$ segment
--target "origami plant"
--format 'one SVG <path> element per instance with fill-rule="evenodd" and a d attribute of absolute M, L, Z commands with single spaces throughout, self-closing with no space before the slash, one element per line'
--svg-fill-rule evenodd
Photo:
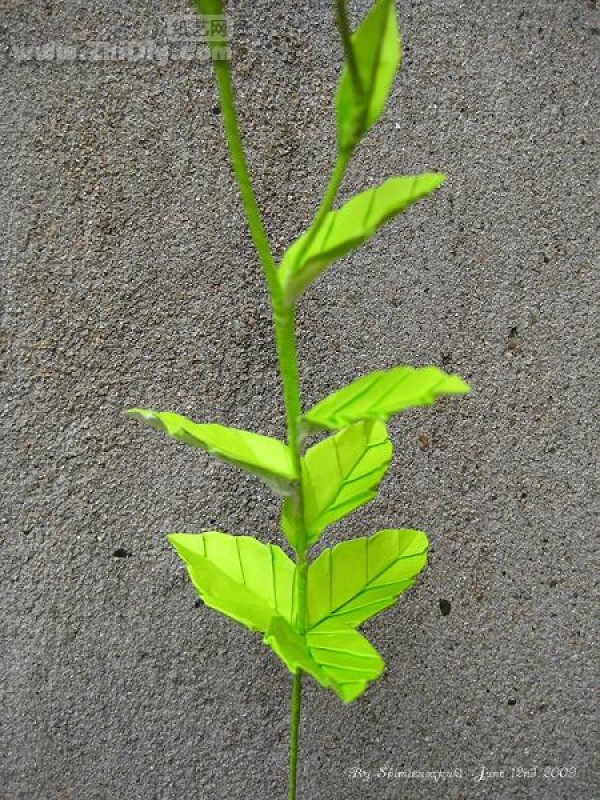
<path fill-rule="evenodd" d="M 311 563 L 308 552 L 327 528 L 373 498 L 393 455 L 385 424 L 391 415 L 408 408 L 431 405 L 440 396 L 466 393 L 470 388 L 462 379 L 433 367 L 401 366 L 368 374 L 324 399 L 306 413 L 301 410 L 295 329 L 296 306 L 305 289 L 330 265 L 371 237 L 386 221 L 434 191 L 445 180 L 443 174 L 429 173 L 391 178 L 333 210 L 338 189 L 353 151 L 383 110 L 402 55 L 393 0 L 377 0 L 356 31 L 351 33 L 343 0 L 335 0 L 336 18 L 346 59 L 335 99 L 337 122 L 337 153 L 331 179 L 311 225 L 286 251 L 279 265 L 275 263 L 252 189 L 235 110 L 229 62 L 223 56 L 227 44 L 225 32 L 210 42 L 227 140 L 250 231 L 259 256 L 270 296 L 287 423 L 287 442 L 235 428 L 194 422 L 176 413 L 133 408 L 127 413 L 188 445 L 199 448 L 262 479 L 282 500 L 281 529 L 294 556 L 292 561 L 280 547 L 251 538 L 214 531 L 170 534 L 169 541 L 184 561 L 195 588 L 205 604 L 264 635 L 264 640 L 293 674 L 288 799 L 295 798 L 302 677 L 307 674 L 346 703 L 357 699 L 384 670 L 383 659 L 358 630 L 361 624 L 390 605 L 411 586 L 426 563 L 427 536 L 419 530 L 388 529 L 327 548 Z M 195 0 L 207 22 L 224 14 L 221 0 Z M 306 440 L 318 431 L 327 435 L 307 449 Z"/>

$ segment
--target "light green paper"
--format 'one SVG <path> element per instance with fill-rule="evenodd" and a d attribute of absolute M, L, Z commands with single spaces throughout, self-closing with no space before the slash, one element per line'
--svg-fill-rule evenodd
<path fill-rule="evenodd" d="M 414 203 L 430 194 L 441 185 L 446 176 L 439 173 L 424 173 L 413 176 L 402 176 L 390 178 L 378 187 L 361 192 L 346 203 L 338 210 L 329 212 L 316 235 L 309 240 L 310 231 L 305 232 L 288 249 L 283 256 L 279 271 L 279 279 L 285 296 L 288 300 L 298 297 L 306 288 L 327 266 L 367 240 L 389 219 Z"/>
<path fill-rule="evenodd" d="M 378 0 L 353 35 L 351 40 L 360 84 L 360 93 L 355 86 L 348 63 L 344 67 L 336 95 L 336 108 L 338 139 L 338 147 L 341 152 L 353 149 L 357 142 L 378 119 L 387 101 L 401 58 L 401 45 L 393 0 Z"/>
<path fill-rule="evenodd" d="M 360 420 L 377 419 L 386 422 L 392 415 L 408 408 L 420 407 L 432 405 L 439 397 L 446 395 L 461 395 L 470 392 L 470 386 L 459 376 L 446 373 L 434 366 L 416 368 L 409 366 L 400 366 L 387 371 L 375 371 L 354 381 L 321 401 L 303 416 L 302 424 L 305 431 L 321 429 L 338 430 Z"/>
<path fill-rule="evenodd" d="M 417 576 L 426 565 L 428 542 L 425 532 L 414 530 L 385 529 L 369 538 L 364 537 L 343 542 L 331 549 L 327 549 L 309 566 L 308 583 L 308 621 L 310 628 L 326 620 L 336 620 L 352 627 L 356 627 L 375 614 L 393 604 L 399 595 L 412 586 Z"/>
<path fill-rule="evenodd" d="M 252 537 L 231 535 L 214 531 L 195 534 L 174 533 L 168 536 L 168 540 L 186 564 L 192 582 L 205 604 L 236 620 L 251 630 L 267 632 L 274 616 L 279 616 L 289 623 L 293 616 L 293 589 L 295 565 L 279 547 L 262 543 Z"/>
<path fill-rule="evenodd" d="M 386 472 L 392 456 L 392 449 L 385 426 L 380 422 L 366 421 L 353 425 L 311 447 L 301 461 L 301 477 L 303 500 L 303 521 L 309 545 L 316 542 L 324 529 L 374 498 L 380 481 Z M 297 538 L 297 528 L 294 517 L 295 510 L 291 499 L 286 499 L 283 506 L 282 529 L 293 547 Z"/>
<path fill-rule="evenodd" d="M 295 626 L 294 591 L 296 576 L 296 566 L 279 547 L 262 543 L 252 537 L 231 535 L 215 531 L 194 534 L 175 533 L 168 536 L 169 541 L 185 564 L 193 584 L 205 604 L 240 623 L 250 630 L 265 633 L 263 641 L 277 654 L 293 674 L 299 667 L 313 676 L 323 687 L 332 689 L 347 703 L 364 691 L 368 682 L 377 678 L 384 666 L 381 658 L 365 639 L 338 619 L 323 619 L 302 635 Z"/>
<path fill-rule="evenodd" d="M 157 412 L 147 409 L 136 408 L 125 412 L 130 416 L 166 433 L 171 437 L 190 446 L 201 448 L 219 459 L 239 467 L 259 477 L 279 494 L 284 495 L 289 494 L 297 478 L 289 449 L 285 444 L 276 439 L 240 429 L 214 424 L 206 424 L 196 423 L 179 414 L 171 412 Z"/>

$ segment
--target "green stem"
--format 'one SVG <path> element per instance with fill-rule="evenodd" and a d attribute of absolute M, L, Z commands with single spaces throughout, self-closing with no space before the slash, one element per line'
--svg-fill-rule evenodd
<path fill-rule="evenodd" d="M 274 260 L 252 187 L 235 108 L 234 95 L 228 61 L 214 59 L 213 63 L 217 79 L 226 136 L 233 166 L 252 238 L 261 261 L 271 301 L 279 368 L 283 389 L 286 417 L 287 439 L 296 471 L 299 476 L 301 459 L 298 427 L 301 409 L 295 328 L 295 306 L 284 307 L 282 292 Z M 305 631 L 307 571 L 306 553 L 307 545 L 303 521 L 303 503 L 301 482 L 297 483 L 294 500 L 298 538 L 296 549 L 296 558 L 298 571 L 297 590 L 298 627 L 301 632 Z M 295 800 L 301 691 L 301 670 L 294 675 L 292 698 L 291 732 L 289 758 L 289 799 Z"/>
<path fill-rule="evenodd" d="M 253 191 L 237 118 L 229 64 L 226 60 L 212 60 L 217 81 L 226 136 L 233 168 L 239 187 L 242 201 L 251 235 L 262 265 L 270 296 L 274 304 L 279 304 L 281 300 L 281 290 L 277 274 L 277 270 L 268 239 L 260 214 Z"/>
<path fill-rule="evenodd" d="M 292 690 L 291 710 L 290 733 L 290 748 L 289 765 L 288 788 L 288 800 L 296 800 L 297 772 L 299 729 L 301 702 L 302 673 L 299 669 L 294 676 Z"/>
<path fill-rule="evenodd" d="M 303 245 L 298 255 L 298 260 L 300 261 L 313 242 L 327 216 L 331 210 L 343 179 L 344 174 L 353 151 L 338 152 L 335 163 L 326 191 L 304 241 Z"/>
<path fill-rule="evenodd" d="M 355 54 L 351 39 L 351 32 L 345 2 L 345 0 L 335 0 L 336 10 L 336 21 L 342 42 L 346 61 L 348 66 L 355 93 L 359 98 L 363 96 L 364 91 L 358 70 Z"/>
<path fill-rule="evenodd" d="M 279 369 L 283 390 L 286 417 L 287 441 L 297 475 L 301 475 L 301 443 L 299 433 L 301 406 L 297 353 L 295 304 L 285 304 L 272 252 L 252 187 L 237 117 L 229 63 L 225 60 L 213 58 L 227 141 L 231 159 L 251 235 L 262 265 L 271 301 Z M 302 484 L 298 480 L 293 497 L 297 541 L 295 547 L 297 571 L 296 591 L 297 627 L 302 635 L 306 630 L 308 557 L 308 543 L 304 522 Z M 293 680 L 289 764 L 289 787 L 288 800 L 295 800 L 301 696 L 302 670 L 297 670 Z M 350 151 L 338 155 L 327 190 L 308 233 L 305 247 L 309 247 L 333 205 L 351 153 Z"/>

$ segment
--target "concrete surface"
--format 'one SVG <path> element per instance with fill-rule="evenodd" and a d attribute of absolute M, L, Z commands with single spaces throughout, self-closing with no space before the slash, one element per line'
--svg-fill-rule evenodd
<path fill-rule="evenodd" d="M 3 456 L 0 781 L 1 800 L 219 800 L 284 798 L 290 678 L 260 639 L 195 603 L 195 595 L 164 534 L 212 527 L 277 540 L 277 505 L 262 485 L 120 416 L 132 404 L 177 411 L 282 436 L 283 422 L 266 296 L 229 170 L 211 72 L 205 63 L 147 61 L 65 62 L 28 59 L 16 47 L 62 41 L 84 49 L 94 41 L 164 40 L 165 17 L 188 9 L 174 0 L 9 2 L 0 8 L 2 101 L 2 452 Z M 429 569 L 416 589 L 365 629 L 388 663 L 385 676 L 351 707 L 309 684 L 303 709 L 300 798 L 592 800 L 598 794 L 594 771 L 592 610 L 594 569 L 593 401 L 598 370 L 592 285 L 598 14 L 585 0 L 400 0 L 407 56 L 388 108 L 351 165 L 342 193 L 349 195 L 394 173 L 443 168 L 450 177 L 444 189 L 387 227 L 377 239 L 332 269 L 308 292 L 301 309 L 302 378 L 306 404 L 373 367 L 435 363 L 468 378 L 473 395 L 400 417 L 391 426 L 396 456 L 379 498 L 329 534 L 325 542 L 395 524 L 424 528 L 435 541 Z M 277 254 L 309 221 L 330 167 L 334 134 L 331 100 L 341 57 L 327 2 L 235 3 L 235 77 L 253 176 Z M 380 765 L 397 770 L 463 770 L 462 778 L 375 778 Z M 574 770 L 574 777 L 544 777 L 543 768 Z M 355 22 L 367 8 L 366 0 L 351 4 Z M 503 774 L 478 782 L 482 767 Z"/>

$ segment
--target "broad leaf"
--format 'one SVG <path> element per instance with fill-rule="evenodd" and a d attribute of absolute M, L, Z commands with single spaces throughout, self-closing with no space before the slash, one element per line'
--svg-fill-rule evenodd
<path fill-rule="evenodd" d="M 259 477 L 280 494 L 289 494 L 297 478 L 289 449 L 285 444 L 273 438 L 242 430 L 214 424 L 198 424 L 174 412 L 157 412 L 145 409 L 131 409 L 125 413 L 135 418 L 165 432 L 171 437 L 194 447 L 199 447 L 222 460 L 235 465 Z"/>
<path fill-rule="evenodd" d="M 400 366 L 387 371 L 375 371 L 355 381 L 324 399 L 303 416 L 302 425 L 305 430 L 318 429 L 338 430 L 360 420 L 367 419 L 378 419 L 386 422 L 391 415 L 408 408 L 432 405 L 440 396 L 465 394 L 470 391 L 469 385 L 457 375 L 450 375 L 434 366 L 415 368 L 408 366 Z"/>
<path fill-rule="evenodd" d="M 369 538 L 361 538 L 344 542 L 324 551 L 309 567 L 308 580 L 308 624 L 310 628 L 333 620 L 355 627 L 380 611 L 392 605 L 400 594 L 413 585 L 417 576 L 426 564 L 428 541 L 425 533 L 415 530 L 388 529 L 381 531 Z"/>
<path fill-rule="evenodd" d="M 301 468 L 304 526 L 309 544 L 315 542 L 325 528 L 371 500 L 375 497 L 377 486 L 385 473 L 392 457 L 392 450 L 384 423 L 367 421 L 355 424 L 311 447 L 303 458 Z M 296 545 L 298 533 L 294 523 L 295 516 L 292 498 L 286 498 L 283 505 L 282 528 L 292 546 Z"/>
<path fill-rule="evenodd" d="M 169 534 L 168 540 L 185 563 L 193 584 L 205 604 L 236 620 L 252 630 L 267 632 L 275 615 L 290 623 L 293 618 L 293 608 L 295 565 L 279 547 L 262 543 L 249 536 L 234 536 L 219 532 L 212 531 L 198 534 Z"/>
<path fill-rule="evenodd" d="M 289 301 L 299 296 L 306 288 L 330 263 L 356 248 L 368 239 L 390 218 L 431 193 L 443 182 L 445 175 L 437 173 L 424 173 L 414 176 L 402 176 L 389 179 L 379 186 L 362 192 L 343 205 L 340 209 L 329 213 L 307 249 L 309 232 L 305 232 L 285 252 L 279 270 L 279 277 L 285 296 Z"/>
<path fill-rule="evenodd" d="M 348 64 L 344 67 L 336 97 L 336 107 L 339 150 L 343 152 L 353 149 L 357 142 L 379 117 L 388 98 L 401 59 L 401 46 L 393 0 L 378 0 L 351 38 L 362 92 L 357 93 Z"/>

